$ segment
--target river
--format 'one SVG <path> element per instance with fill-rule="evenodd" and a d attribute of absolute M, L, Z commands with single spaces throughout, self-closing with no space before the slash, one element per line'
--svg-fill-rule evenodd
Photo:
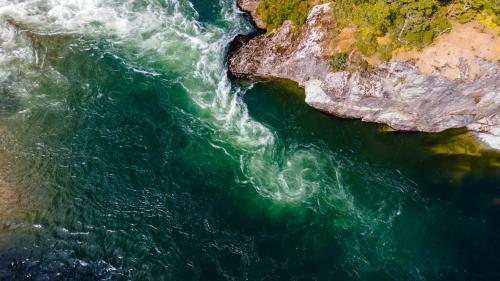
<path fill-rule="evenodd" d="M 479 148 L 461 129 L 435 134 L 381 132 L 380 126 L 355 120 L 343 120 L 317 112 L 305 105 L 303 91 L 289 81 L 239 82 L 228 80 L 226 62 L 229 42 L 237 35 L 255 32 L 247 17 L 237 9 L 233 0 L 0 0 L 0 280 L 500 280 L 500 154 Z"/>

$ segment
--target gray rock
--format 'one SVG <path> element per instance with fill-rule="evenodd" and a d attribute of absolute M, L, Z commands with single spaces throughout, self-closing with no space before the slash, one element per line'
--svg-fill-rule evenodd
<path fill-rule="evenodd" d="M 254 23 L 258 28 L 262 29 L 266 29 L 266 26 L 259 15 L 257 13 L 257 9 L 259 5 L 260 0 L 237 0 L 237 4 L 240 9 L 250 14 Z"/>
<path fill-rule="evenodd" d="M 328 40 L 330 23 L 330 4 L 316 5 L 311 9 L 298 37 L 294 38 L 292 22 L 285 22 L 282 27 L 251 39 L 231 54 L 229 61 L 229 70 L 236 78 L 266 78 L 275 77 L 293 80 L 305 89 L 307 104 L 317 109 L 339 117 L 350 118 L 358 118 L 364 121 L 386 124 L 396 130 L 407 131 L 438 132 L 452 128 L 467 127 L 483 144 L 500 150 L 500 63 L 477 59 L 480 69 L 479 76 L 472 80 L 461 79 L 449 80 L 442 76 L 424 74 L 417 67 L 405 62 L 390 62 L 379 65 L 375 70 L 360 72 L 332 72 L 324 55 L 324 42 Z"/>

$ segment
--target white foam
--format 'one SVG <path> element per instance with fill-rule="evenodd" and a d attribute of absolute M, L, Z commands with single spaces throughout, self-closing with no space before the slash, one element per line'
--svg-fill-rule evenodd
<path fill-rule="evenodd" d="M 269 198 L 279 204 L 312 206 L 315 211 L 325 209 L 337 215 L 330 224 L 341 230 L 352 228 L 362 231 L 363 237 L 370 237 L 370 244 L 377 243 L 376 239 L 390 236 L 390 226 L 400 211 L 406 190 L 405 183 L 388 181 L 385 175 L 377 175 L 365 165 L 348 163 L 349 159 L 340 159 L 327 148 L 318 146 L 284 147 L 275 132 L 250 117 L 246 105 L 242 102 L 240 88 L 235 91 L 227 77 L 224 62 L 224 50 L 232 37 L 246 28 L 241 17 L 235 10 L 235 0 L 222 0 L 222 14 L 228 27 L 223 28 L 198 22 L 196 12 L 188 1 L 165 0 L 166 7 L 154 6 L 153 1 L 142 7 L 132 0 L 31 0 L 26 1 L 0 0 L 0 83 L 9 87 L 19 95 L 30 95 L 37 82 L 29 74 L 42 68 L 32 67 L 43 62 L 43 54 L 37 54 L 28 38 L 18 31 L 25 28 L 36 33 L 68 33 L 90 37 L 104 38 L 112 42 L 112 48 L 117 48 L 127 68 L 148 75 L 158 76 L 162 71 L 174 72 L 178 76 L 177 81 L 187 93 L 198 111 L 192 114 L 213 130 L 208 143 L 229 157 L 239 160 L 242 176 L 241 183 L 249 183 L 263 197 Z M 356 170 L 360 171 L 356 179 L 377 192 L 386 206 L 367 207 L 355 201 L 348 178 Z M 359 259 L 360 269 L 364 267 L 364 252 L 351 249 L 349 253 L 354 263 Z M 49 72 L 51 79 L 64 81 L 63 76 L 45 66 L 42 72 Z M 385 240 L 374 246 L 391 250 Z M 161 69 L 148 69 L 147 64 L 162 65 Z M 313 83 L 306 87 L 316 91 L 320 85 Z M 13 77 L 20 69 L 24 74 L 20 77 Z M 11 20 L 21 27 L 14 27 L 6 21 Z M 322 99 L 319 91 L 313 98 Z M 110 53 L 119 59 L 118 54 Z"/>
<path fill-rule="evenodd" d="M 231 38 L 246 27 L 237 11 L 233 0 L 222 0 L 222 14 L 231 30 L 224 29 L 214 25 L 205 24 L 197 20 L 197 14 L 189 1 L 166 0 L 166 7 L 157 6 L 152 2 L 142 6 L 131 0 L 36 0 L 22 1 L 0 0 L 0 22 L 10 19 L 24 27 L 40 33 L 68 33 L 107 38 L 112 40 L 114 46 L 122 50 L 130 64 L 129 68 L 142 73 L 155 75 L 159 71 L 145 69 L 138 66 L 144 62 L 161 63 L 165 70 L 179 73 L 179 83 L 186 91 L 201 113 L 199 117 L 216 129 L 211 142 L 228 154 L 234 150 L 241 155 L 230 155 L 236 159 L 241 159 L 241 171 L 249 180 L 261 195 L 282 202 L 304 202 L 317 195 L 320 190 L 332 189 L 341 194 L 347 193 L 338 182 L 339 175 L 327 174 L 334 173 L 336 162 L 333 155 L 327 155 L 318 147 L 298 148 L 286 148 L 280 152 L 278 139 L 270 129 L 249 117 L 248 111 L 239 94 L 234 92 L 226 74 L 224 62 L 224 51 Z M 18 56 L 28 62 L 41 61 L 40 57 L 34 58 L 29 42 L 24 42 L 20 47 L 4 48 L 12 52 L 4 54 L 0 53 L 0 64 Z M 2 26 L 0 35 L 3 40 L 2 47 L 14 44 L 15 31 Z M 0 71 L 0 81 L 5 80 L 9 73 Z"/>

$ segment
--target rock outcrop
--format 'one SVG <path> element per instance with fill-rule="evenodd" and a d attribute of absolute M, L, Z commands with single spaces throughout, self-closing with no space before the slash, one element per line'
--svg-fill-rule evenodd
<path fill-rule="evenodd" d="M 266 78 L 275 77 L 293 80 L 305 89 L 307 104 L 319 110 L 344 118 L 358 118 L 366 121 L 386 124 L 396 130 L 409 131 L 438 132 L 452 128 L 467 127 L 483 144 L 500 150 L 500 61 L 491 58 L 496 49 L 482 57 L 476 54 L 454 67 L 455 72 L 450 72 L 450 64 L 433 62 L 434 69 L 431 73 L 424 71 L 417 64 L 402 60 L 383 63 L 368 71 L 333 72 L 328 62 L 328 52 L 336 42 L 329 31 L 332 23 L 329 3 L 315 6 L 310 10 L 306 21 L 298 34 L 293 29 L 292 22 L 285 22 L 280 28 L 243 42 L 231 55 L 229 61 L 229 70 L 235 78 Z M 461 75 L 452 80 L 447 74 L 456 72 Z M 474 67 L 474 77 L 468 77 L 472 63 Z M 452 57 L 453 61 L 461 61 L 461 58 Z M 243 0 L 239 2 L 259 2 Z M 432 60 L 441 60 L 437 56 Z"/>
<path fill-rule="evenodd" d="M 266 26 L 262 20 L 262 19 L 257 13 L 257 9 L 259 5 L 260 0 L 237 0 L 237 4 L 240 9 L 244 11 L 249 13 L 253 21 L 257 28 L 264 29 L 266 28 Z"/>

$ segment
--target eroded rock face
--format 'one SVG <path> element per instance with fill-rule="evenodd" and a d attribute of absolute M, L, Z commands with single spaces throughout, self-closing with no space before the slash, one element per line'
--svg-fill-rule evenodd
<path fill-rule="evenodd" d="M 290 21 L 286 21 L 281 28 L 277 29 L 265 34 L 256 37 L 250 40 L 239 49 L 234 51 L 229 61 L 229 70 L 236 78 L 275 77 L 289 79 L 299 82 L 303 87 L 303 82 L 312 79 L 320 79 L 325 77 L 330 68 L 328 62 L 322 57 L 323 45 L 328 36 L 328 30 L 330 22 L 330 17 L 326 16 L 330 9 L 328 4 L 312 7 L 307 20 L 298 36 L 294 34 L 293 25 Z"/>
<path fill-rule="evenodd" d="M 267 27 L 266 26 L 259 15 L 257 13 L 257 9 L 259 5 L 260 0 L 237 0 L 237 4 L 240 9 L 250 14 L 256 26 L 261 29 L 265 29 Z"/>
<path fill-rule="evenodd" d="M 449 80 L 436 76 L 422 74 L 417 68 L 406 63 L 399 63 L 395 62 L 384 64 L 374 71 L 369 73 L 350 73 L 346 72 L 330 73 L 322 80 L 310 80 L 305 83 L 306 95 L 306 102 L 314 107 L 337 116 L 352 118 L 359 118 L 366 121 L 388 124 L 392 129 L 408 131 L 439 132 L 450 128 L 467 127 L 473 130 L 480 130 L 475 124 L 484 124 L 482 131 L 487 132 L 489 127 L 500 120 L 490 118 L 499 114 L 500 106 L 500 96 L 498 91 L 500 87 L 499 68 L 498 64 L 481 61 L 479 64 L 481 68 L 481 77 L 474 81 L 462 80 L 464 81 Z"/>
<path fill-rule="evenodd" d="M 294 80 L 305 88 L 306 103 L 319 110 L 344 118 L 359 118 L 365 121 L 387 124 L 394 129 L 406 131 L 438 132 L 451 128 L 466 127 L 483 143 L 500 150 L 500 62 L 477 58 L 474 64 L 478 66 L 474 79 L 451 79 L 438 70 L 433 74 L 424 73 L 417 67 L 407 62 L 395 61 L 378 65 L 375 70 L 362 72 L 332 72 L 329 65 L 326 55 L 334 41 L 330 32 L 331 18 L 329 3 L 313 7 L 298 35 L 294 34 L 292 23 L 287 21 L 278 29 L 256 37 L 242 44 L 240 48 L 234 51 L 229 61 L 229 70 L 237 78 L 277 77 Z"/>

